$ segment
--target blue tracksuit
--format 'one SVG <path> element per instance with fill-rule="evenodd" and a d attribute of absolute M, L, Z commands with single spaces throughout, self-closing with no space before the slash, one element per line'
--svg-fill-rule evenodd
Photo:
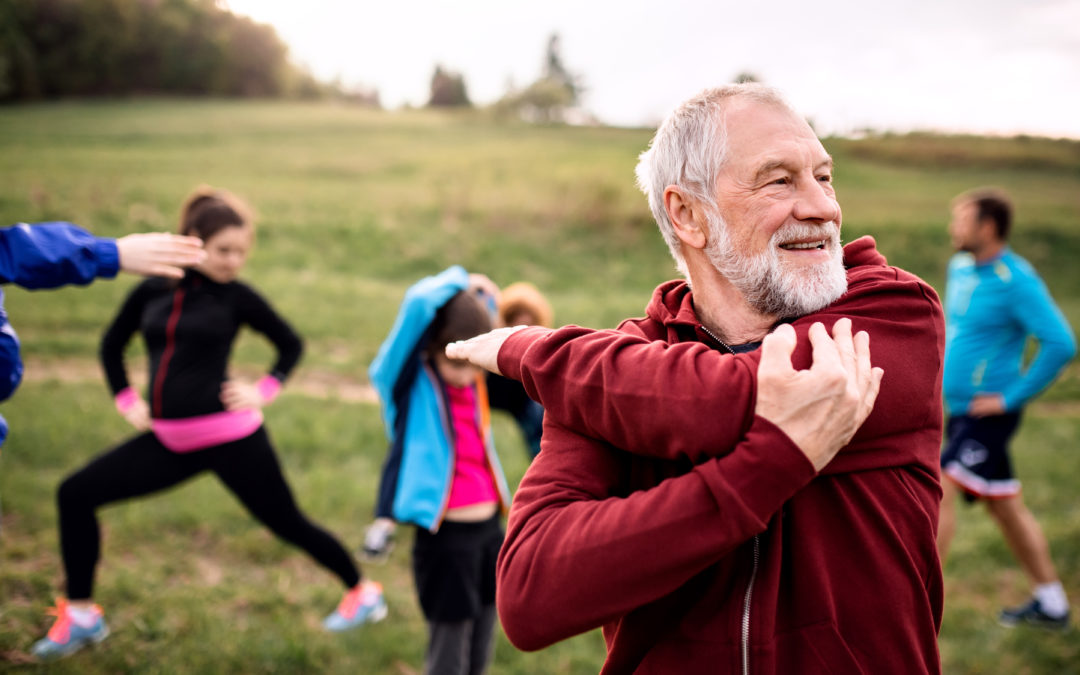
<path fill-rule="evenodd" d="M 61 222 L 31 224 L 20 224 L 0 229 L 0 283 L 12 283 L 28 289 L 53 288 L 69 284 L 87 284 L 98 277 L 114 278 L 119 268 L 119 258 L 115 240 L 96 237 L 71 223 Z M 3 293 L 0 289 L 0 402 L 10 397 L 20 383 L 23 370 L 17 336 L 9 322 L 3 306 Z M 0 416 L 0 445 L 6 437 L 8 428 L 6 422 Z"/>
<path fill-rule="evenodd" d="M 945 400 L 951 415 L 965 414 L 973 397 L 981 393 L 997 393 L 1003 395 L 1007 411 L 1016 412 L 1052 382 L 1076 352 L 1076 339 L 1067 321 L 1032 266 L 1007 248 L 1001 257 L 978 265 L 971 254 L 959 253 L 950 260 L 945 297 L 946 339 L 943 388 Z M 1024 367 L 1023 358 L 1028 337 L 1034 337 L 1038 343 L 1038 351 L 1033 360 Z"/>

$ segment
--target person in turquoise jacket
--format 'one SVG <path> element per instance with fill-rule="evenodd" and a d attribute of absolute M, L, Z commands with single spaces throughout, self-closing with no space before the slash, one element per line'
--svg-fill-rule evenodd
<path fill-rule="evenodd" d="M 943 392 L 948 414 L 945 447 L 942 454 L 943 491 L 938 534 L 938 549 L 943 562 L 956 528 L 955 501 L 961 493 L 968 501 L 983 500 L 1034 588 L 1033 597 L 1020 607 L 1001 611 L 999 621 L 1008 627 L 1022 622 L 1060 630 L 1068 627 L 1069 604 L 1051 559 L 1049 545 L 1037 521 L 1025 505 L 1008 455 L 1008 444 L 1019 424 L 1023 407 L 1050 384 L 1077 352 L 1076 340 L 1070 326 L 1033 267 L 1008 247 L 1013 208 L 1008 196 L 1000 190 L 983 188 L 962 194 L 954 200 L 949 231 L 957 253 L 949 263 L 945 297 L 946 335 Z M 1025 363 L 1025 349 L 1031 337 L 1039 346 L 1030 363 Z"/>
<path fill-rule="evenodd" d="M 492 328 L 486 277 L 468 274 L 463 267 L 453 266 L 438 274 L 421 280 L 407 290 L 394 323 L 368 371 L 379 398 L 390 446 L 383 468 L 376 506 L 376 519 L 365 538 L 365 549 L 374 532 L 388 535 L 396 521 L 417 526 L 412 555 L 414 581 L 429 631 L 425 672 L 480 674 L 491 660 L 495 620 L 495 563 L 504 535 L 500 518 L 509 508 L 509 490 L 493 444 L 485 380 L 480 370 L 469 363 L 446 358 L 445 345 L 486 332 Z"/>

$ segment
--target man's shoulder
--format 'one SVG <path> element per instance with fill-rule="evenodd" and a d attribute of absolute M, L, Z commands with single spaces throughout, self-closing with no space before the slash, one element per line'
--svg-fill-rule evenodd
<path fill-rule="evenodd" d="M 1032 264 L 1025 258 L 1008 248 L 1002 255 L 1000 262 L 1008 268 L 1014 277 L 1022 280 L 1027 279 L 1040 279 L 1039 274 Z"/>

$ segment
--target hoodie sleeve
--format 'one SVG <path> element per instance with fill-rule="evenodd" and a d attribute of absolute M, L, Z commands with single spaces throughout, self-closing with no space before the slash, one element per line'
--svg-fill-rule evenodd
<path fill-rule="evenodd" d="M 534 650 L 606 623 L 670 594 L 766 527 L 771 514 L 815 476 L 813 467 L 796 447 L 776 426 L 757 416 L 741 445 L 724 457 L 703 462 L 685 474 L 666 478 L 650 489 L 626 492 L 628 465 L 622 453 L 545 419 L 543 449 L 531 464 L 514 497 L 505 540 L 497 564 L 496 600 L 501 621 L 509 640 L 521 649 Z"/>
<path fill-rule="evenodd" d="M 0 282 L 11 282 L 28 289 L 53 288 L 69 284 L 87 284 L 99 277 L 115 277 L 119 268 L 119 256 L 115 240 L 96 237 L 78 226 L 64 222 L 50 222 L 31 225 L 20 224 L 0 229 Z"/>
<path fill-rule="evenodd" d="M 555 422 L 633 453 L 669 459 L 689 458 L 694 463 L 730 452 L 749 427 L 754 415 L 759 352 L 734 355 L 712 350 L 700 343 L 669 344 L 619 332 L 568 327 L 553 331 L 534 327 L 512 334 L 498 353 L 500 371 L 522 382 L 530 396 L 541 403 Z M 839 317 L 851 317 L 854 331 L 868 331 L 873 364 L 886 371 L 875 410 L 845 450 L 858 449 L 858 442 L 922 426 L 940 409 L 940 383 L 944 337 L 943 317 L 937 296 L 931 288 L 913 276 L 888 267 L 862 267 L 852 271 L 848 293 L 828 308 L 792 322 L 799 339 L 792 361 L 795 369 L 809 368 L 812 354 L 807 334 L 812 323 L 821 321 L 829 330 Z"/>

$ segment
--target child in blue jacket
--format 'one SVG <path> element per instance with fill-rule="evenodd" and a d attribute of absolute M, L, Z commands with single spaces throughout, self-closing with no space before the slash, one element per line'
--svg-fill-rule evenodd
<path fill-rule="evenodd" d="M 451 361 L 444 354 L 446 344 L 490 331 L 491 319 L 463 267 L 454 266 L 437 275 L 423 279 L 407 290 L 393 327 L 370 368 L 370 379 L 379 394 L 390 447 L 383 471 L 376 509 L 377 518 L 416 525 L 412 567 L 420 603 L 429 627 L 425 672 L 482 673 L 490 660 L 496 616 L 494 601 L 495 561 L 504 536 L 500 518 L 509 506 L 509 491 L 491 439 L 485 380 L 480 371 L 467 362 Z"/>

